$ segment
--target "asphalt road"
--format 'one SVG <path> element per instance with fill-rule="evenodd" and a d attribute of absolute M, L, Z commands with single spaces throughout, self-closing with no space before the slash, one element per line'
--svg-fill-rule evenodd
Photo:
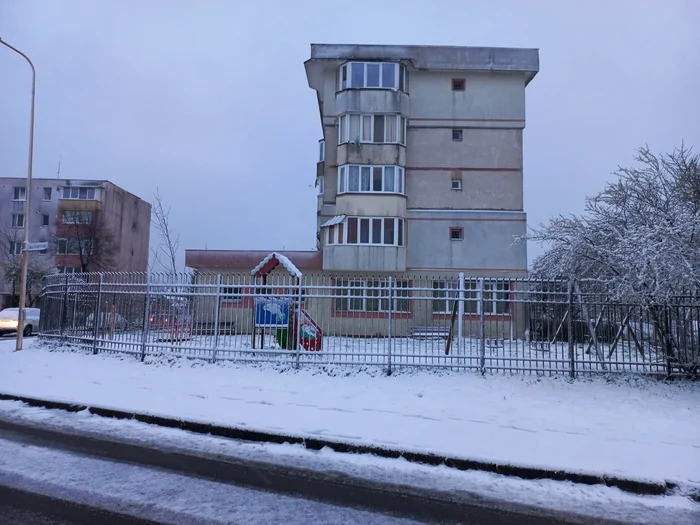
<path fill-rule="evenodd" d="M 173 450 L 162 449 L 158 450 L 134 444 L 114 441 L 99 436 L 70 433 L 21 424 L 0 419 L 0 438 L 65 451 L 84 456 L 161 469 L 192 477 L 345 507 L 365 510 L 426 523 L 455 523 L 501 525 L 604 524 L 602 520 L 590 520 L 497 501 L 490 501 L 480 496 L 465 494 L 453 495 L 379 483 L 350 477 L 339 473 L 315 471 L 278 466 L 260 462 L 192 455 Z M 0 523 L 47 524 L 149 524 L 153 522 L 121 516 L 35 494 L 17 492 L 13 495 L 10 488 L 0 487 Z"/>

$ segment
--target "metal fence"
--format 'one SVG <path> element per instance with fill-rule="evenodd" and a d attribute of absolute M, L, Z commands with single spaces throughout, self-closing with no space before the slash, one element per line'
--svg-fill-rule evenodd
<path fill-rule="evenodd" d="M 53 275 L 46 278 L 41 299 L 41 336 L 88 348 L 95 352 L 120 352 L 141 357 L 160 354 L 246 362 L 270 362 L 300 366 L 356 365 L 381 367 L 388 373 L 403 367 L 470 369 L 485 372 L 517 372 L 531 374 L 555 374 L 636 373 L 658 375 L 697 375 L 700 358 L 700 297 L 682 296 L 665 305 L 652 307 L 611 301 L 606 293 L 591 283 L 473 278 L 465 276 L 414 276 L 409 278 L 353 276 L 306 276 L 300 279 L 287 275 L 271 274 L 263 281 L 250 275 L 186 273 L 175 276 L 159 274 L 102 273 Z"/>

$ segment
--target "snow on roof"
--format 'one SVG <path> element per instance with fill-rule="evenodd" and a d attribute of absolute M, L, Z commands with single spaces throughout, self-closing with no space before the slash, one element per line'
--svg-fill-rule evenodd
<path fill-rule="evenodd" d="M 250 273 L 254 276 L 274 258 L 281 264 L 282 264 L 289 274 L 295 277 L 300 278 L 302 277 L 302 272 L 293 264 L 289 258 L 276 252 L 272 252 L 265 257 Z"/>
<path fill-rule="evenodd" d="M 346 216 L 344 215 L 338 215 L 336 216 L 335 216 L 331 219 L 321 225 L 322 229 L 324 227 L 328 227 L 342 223 Z"/>

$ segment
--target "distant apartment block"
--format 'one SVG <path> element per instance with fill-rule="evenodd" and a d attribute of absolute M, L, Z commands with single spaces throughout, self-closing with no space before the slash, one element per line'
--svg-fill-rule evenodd
<path fill-rule="evenodd" d="M 48 251 L 30 253 L 30 266 L 47 272 L 130 271 L 146 272 L 148 267 L 151 205 L 145 201 L 108 181 L 49 179 L 33 179 L 31 210 L 27 210 L 27 180 L 23 178 L 0 178 L 0 306 L 6 306 L 16 300 L 18 282 L 7 277 L 20 262 L 26 215 L 31 213 L 30 228 L 30 242 L 49 242 Z"/>

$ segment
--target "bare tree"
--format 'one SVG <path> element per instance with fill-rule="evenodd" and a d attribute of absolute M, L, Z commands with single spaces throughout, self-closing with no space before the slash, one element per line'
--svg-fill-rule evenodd
<path fill-rule="evenodd" d="M 19 300 L 19 289 L 21 285 L 21 249 L 22 243 L 20 230 L 13 228 L 3 228 L 0 232 L 0 269 L 2 278 L 12 286 L 11 294 L 15 303 Z M 42 281 L 44 276 L 55 271 L 48 262 L 30 253 L 27 265 L 27 278 L 26 297 L 28 306 L 33 306 L 41 292 Z"/>
<path fill-rule="evenodd" d="M 114 234 L 106 225 L 102 212 L 64 210 L 62 214 L 62 223 L 57 231 L 57 238 L 55 242 L 57 255 L 77 256 L 81 272 L 109 271 L 114 266 L 114 260 L 118 252 L 118 247 Z"/>
<path fill-rule="evenodd" d="M 160 237 L 160 242 L 152 251 L 155 263 L 161 266 L 174 275 L 178 272 L 177 260 L 177 254 L 179 247 L 179 235 L 175 235 L 172 231 L 170 224 L 170 207 L 165 207 L 158 188 L 154 194 L 153 217 L 153 223 Z"/>

